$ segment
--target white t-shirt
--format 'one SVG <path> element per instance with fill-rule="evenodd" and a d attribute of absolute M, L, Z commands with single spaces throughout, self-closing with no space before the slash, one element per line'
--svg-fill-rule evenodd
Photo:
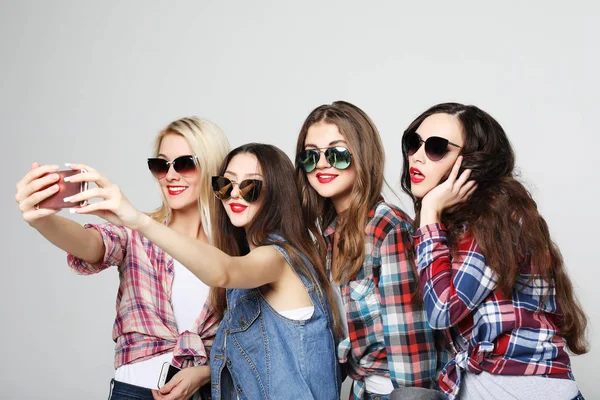
<path fill-rule="evenodd" d="M 187 330 L 192 331 L 196 320 L 197 319 L 208 296 L 210 288 L 201 281 L 178 261 L 174 260 L 174 277 L 172 285 L 171 297 L 171 301 L 179 333 L 181 333 Z M 115 380 L 134 385 L 151 389 L 157 389 L 158 381 L 162 367 L 165 362 L 172 363 L 173 352 L 168 352 L 140 362 L 124 365 L 118 368 L 115 372 Z"/>

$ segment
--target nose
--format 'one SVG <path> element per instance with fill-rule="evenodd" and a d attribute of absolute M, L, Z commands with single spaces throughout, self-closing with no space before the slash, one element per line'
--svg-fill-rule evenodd
<path fill-rule="evenodd" d="M 169 163 L 169 168 L 167 172 L 166 179 L 169 181 L 174 181 L 179 180 L 180 176 L 179 175 L 175 170 L 172 163 L 170 165 Z"/>
<path fill-rule="evenodd" d="M 331 167 L 325 156 L 325 152 L 321 150 L 319 150 L 319 159 L 316 166 L 317 169 L 323 169 Z"/>
<path fill-rule="evenodd" d="M 410 156 L 414 162 L 424 163 L 426 158 L 425 147 L 425 143 L 421 142 L 419 149 L 411 156 Z"/>
<path fill-rule="evenodd" d="M 238 198 L 238 200 L 241 196 L 240 195 L 239 185 L 236 183 L 232 183 L 233 187 L 231 193 L 231 197 L 234 198 Z"/>

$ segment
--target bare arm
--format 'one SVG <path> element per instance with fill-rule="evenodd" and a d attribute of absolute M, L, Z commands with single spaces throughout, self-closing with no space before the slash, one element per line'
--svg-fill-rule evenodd
<path fill-rule="evenodd" d="M 245 256 L 237 257 L 232 257 L 215 247 L 179 233 L 168 227 L 153 220 L 147 215 L 139 213 L 138 222 L 129 228 L 136 230 L 160 247 L 180 262 L 208 286 L 232 288 L 255 288 L 279 280 L 287 264 L 280 252 L 269 246 L 258 247 Z"/>
<path fill-rule="evenodd" d="M 95 264 L 99 263 L 103 260 L 105 252 L 105 247 L 100 234 L 96 229 L 87 229 L 75 221 L 55 215 L 52 215 L 41 219 L 30 225 L 35 229 L 49 241 L 66 252 L 82 260 L 91 264 Z"/>

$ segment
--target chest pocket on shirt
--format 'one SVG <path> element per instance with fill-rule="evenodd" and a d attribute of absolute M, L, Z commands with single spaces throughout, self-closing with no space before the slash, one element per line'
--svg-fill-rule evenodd
<path fill-rule="evenodd" d="M 232 333 L 244 331 L 248 329 L 260 315 L 260 302 L 257 294 L 252 294 L 239 300 L 230 312 L 230 327 L 229 331 Z"/>
<path fill-rule="evenodd" d="M 381 318 L 379 301 L 375 289 L 375 284 L 372 278 L 368 277 L 363 279 L 349 282 L 349 288 L 351 301 L 349 303 L 349 317 L 353 322 L 357 322 L 361 320 L 366 324 L 377 318 Z"/>

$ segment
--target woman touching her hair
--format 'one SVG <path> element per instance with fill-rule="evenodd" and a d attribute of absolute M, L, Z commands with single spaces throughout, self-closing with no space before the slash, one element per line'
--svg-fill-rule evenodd
<path fill-rule="evenodd" d="M 455 355 L 442 372 L 439 384 L 451 399 L 582 399 L 572 373 L 568 350 L 574 354 L 584 354 L 588 348 L 585 335 L 586 317 L 575 296 L 559 250 L 551 239 L 547 225 L 530 194 L 514 176 L 514 153 L 505 132 L 495 119 L 477 107 L 446 102 L 432 107 L 410 123 L 402 138 L 403 166 L 402 189 L 414 199 L 415 212 L 417 262 L 428 320 L 432 328 L 445 331 L 454 348 Z"/>

